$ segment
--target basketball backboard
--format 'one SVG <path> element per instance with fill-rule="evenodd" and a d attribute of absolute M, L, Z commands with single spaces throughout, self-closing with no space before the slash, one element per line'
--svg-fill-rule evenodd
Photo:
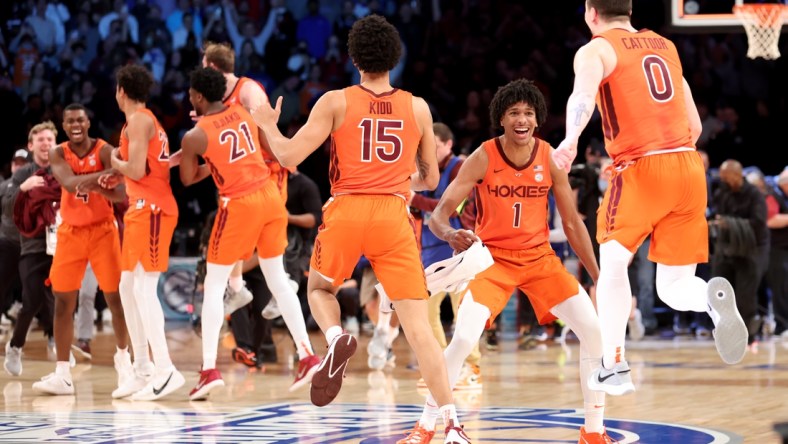
<path fill-rule="evenodd" d="M 686 30 L 696 29 L 715 28 L 721 30 L 743 30 L 742 23 L 733 13 L 733 8 L 737 0 L 670 0 L 670 16 L 672 26 Z M 743 3 L 779 3 L 788 4 L 788 0 L 756 1 L 745 1 Z"/>

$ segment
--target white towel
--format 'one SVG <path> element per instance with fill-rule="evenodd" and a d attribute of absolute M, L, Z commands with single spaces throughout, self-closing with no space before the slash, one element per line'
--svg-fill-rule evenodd
<path fill-rule="evenodd" d="M 448 259 L 434 263 L 425 269 L 427 287 L 430 294 L 436 294 L 444 292 L 456 292 L 464 290 L 468 284 L 475 276 L 493 265 L 494 261 L 487 247 L 481 242 L 476 242 L 466 250 Z M 393 311 L 394 307 L 380 283 L 374 286 L 380 295 L 380 311 L 387 313 Z"/>

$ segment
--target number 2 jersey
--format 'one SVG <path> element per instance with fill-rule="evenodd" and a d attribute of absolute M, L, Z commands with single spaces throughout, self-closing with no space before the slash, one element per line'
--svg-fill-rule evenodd
<path fill-rule="evenodd" d="M 600 84 L 596 100 L 601 116 L 607 152 L 615 163 L 632 160 L 643 156 L 646 152 L 684 147 L 694 148 L 685 104 L 683 84 L 683 70 L 674 43 L 650 30 L 643 30 L 634 33 L 627 30 L 615 28 L 604 32 L 593 38 L 603 38 L 611 44 L 615 51 L 617 59 L 616 69 Z"/>
<path fill-rule="evenodd" d="M 488 159 L 488 167 L 482 180 L 475 187 L 477 213 L 475 233 L 488 246 L 510 250 L 524 250 L 548 243 L 549 238 L 548 215 L 548 193 L 552 185 L 550 170 L 550 161 L 551 149 L 549 144 L 534 137 L 534 145 L 531 156 L 526 164 L 518 168 L 507 159 L 499 138 L 486 140 L 480 148 L 486 152 Z"/>
<path fill-rule="evenodd" d="M 331 144 L 329 174 L 332 195 L 349 194 L 396 194 L 404 197 L 410 194 L 410 176 L 415 170 L 415 161 L 421 137 L 418 124 L 414 116 L 412 94 L 397 88 L 379 95 L 359 85 L 343 89 L 346 101 L 346 110 L 343 124 L 332 133 Z"/>
<path fill-rule="evenodd" d="M 60 211 L 64 223 L 73 226 L 86 226 L 98 223 L 114 220 L 112 204 L 99 193 L 70 193 L 65 187 L 61 187 L 61 202 Z M 70 167 L 75 175 L 84 175 L 99 172 L 105 169 L 100 156 L 101 149 L 107 143 L 101 139 L 95 139 L 95 143 L 82 158 L 69 148 L 69 141 L 60 144 L 64 160 Z"/>
<path fill-rule="evenodd" d="M 160 208 L 163 213 L 170 215 L 178 215 L 178 208 L 170 184 L 169 148 L 167 134 L 153 113 L 148 108 L 143 108 L 136 112 L 146 113 L 154 122 L 154 135 L 147 141 L 148 145 L 146 157 L 145 175 L 140 180 L 135 180 L 125 177 L 127 195 L 131 206 L 148 205 L 154 205 Z M 122 159 L 129 160 L 129 141 L 126 131 L 126 124 L 121 132 L 119 151 Z"/>

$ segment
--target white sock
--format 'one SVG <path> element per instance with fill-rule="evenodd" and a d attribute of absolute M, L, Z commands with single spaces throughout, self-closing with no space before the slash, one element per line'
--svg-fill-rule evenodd
<path fill-rule="evenodd" d="M 584 402 L 584 416 L 585 420 L 584 427 L 587 433 L 601 433 L 604 427 L 603 423 L 605 407 L 605 400 L 606 396 L 604 392 L 593 391 L 588 388 L 587 382 L 591 374 L 600 367 L 601 363 L 600 359 L 596 356 L 590 355 L 588 350 L 581 341 L 580 352 L 580 384 Z"/>
<path fill-rule="evenodd" d="M 474 301 L 470 289 L 465 295 L 458 309 L 454 335 L 444 352 L 444 356 L 449 385 L 453 389 L 460 375 L 465 360 L 478 342 L 484 330 L 485 325 L 491 314 L 489 308 Z M 427 397 L 427 402 L 437 406 L 437 402 L 431 394 Z"/>
<path fill-rule="evenodd" d="M 707 283 L 702 279 L 695 276 L 696 265 L 672 266 L 661 264 L 657 264 L 656 277 L 656 288 L 658 295 L 662 301 L 675 310 L 684 311 L 704 312 L 708 311 Z"/>
<path fill-rule="evenodd" d="M 610 241 L 600 245 L 600 273 L 597 283 L 597 309 L 601 326 L 603 349 L 604 353 L 603 362 L 606 368 L 611 368 L 618 362 L 625 360 L 624 348 L 627 322 L 631 311 L 631 301 L 632 293 L 627 272 L 628 266 L 633 254 L 617 241 Z"/>
<path fill-rule="evenodd" d="M 230 275 L 228 282 L 230 287 L 234 292 L 238 292 L 239 291 L 243 288 L 244 284 L 243 278 L 242 275 L 234 276 Z"/>
<path fill-rule="evenodd" d="M 150 346 L 157 371 L 165 371 L 172 367 L 172 362 L 169 355 L 164 326 L 164 314 L 157 293 L 160 272 L 145 272 L 139 262 L 135 271 L 135 287 L 139 287 L 137 303 L 144 328 Z"/>
<path fill-rule="evenodd" d="M 459 427 L 460 425 L 457 414 L 455 404 L 447 404 L 440 407 L 439 411 L 443 421 L 444 427 L 449 426 L 451 421 L 455 427 Z"/>
<path fill-rule="evenodd" d="M 390 328 L 390 324 L 392 315 L 392 312 L 385 312 L 379 311 L 378 320 L 376 324 L 376 329 L 381 329 L 382 331 L 386 331 Z"/>
<path fill-rule="evenodd" d="M 137 296 L 135 290 L 135 273 L 130 271 L 122 271 L 120 280 L 119 293 L 124 313 L 126 323 L 134 356 L 134 361 L 141 365 L 150 362 L 150 358 L 147 338 L 137 302 Z"/>
<path fill-rule="evenodd" d="M 328 328 L 325 333 L 326 340 L 329 346 L 330 346 L 336 337 L 340 336 L 343 332 L 343 330 L 341 326 L 337 325 Z"/>
<path fill-rule="evenodd" d="M 55 372 L 58 376 L 71 378 L 70 369 L 70 365 L 69 361 L 57 361 L 56 364 L 56 370 Z"/>
<path fill-rule="evenodd" d="M 202 333 L 203 371 L 215 368 L 218 351 L 218 345 L 221 328 L 224 321 L 223 298 L 227 282 L 234 265 L 223 265 L 207 263 L 204 284 L 204 296 L 201 317 Z"/>
<path fill-rule="evenodd" d="M 286 325 L 297 347 L 299 359 L 303 359 L 314 354 L 309 339 L 298 295 L 293 289 L 284 268 L 283 256 L 279 256 L 267 259 L 259 258 L 259 263 L 268 287 L 276 301 Z"/>
<path fill-rule="evenodd" d="M 398 327 L 389 327 L 388 329 L 387 340 L 387 345 L 390 349 L 391 348 L 395 339 L 399 336 L 400 332 L 400 328 Z"/>
<path fill-rule="evenodd" d="M 440 413 L 438 406 L 434 404 L 431 404 L 428 399 L 425 403 L 423 411 L 419 422 L 424 429 L 428 431 L 435 431 L 437 418 Z"/>

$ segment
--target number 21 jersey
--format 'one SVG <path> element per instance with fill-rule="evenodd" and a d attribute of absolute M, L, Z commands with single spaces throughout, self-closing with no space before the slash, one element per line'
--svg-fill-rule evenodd
<path fill-rule="evenodd" d="M 404 197 L 410 194 L 410 176 L 415 170 L 415 161 L 421 137 L 421 132 L 414 116 L 412 94 L 397 88 L 379 95 L 359 85 L 344 88 L 346 103 L 345 116 L 341 126 L 332 134 L 329 173 L 332 195 L 347 194 L 396 194 Z"/>

